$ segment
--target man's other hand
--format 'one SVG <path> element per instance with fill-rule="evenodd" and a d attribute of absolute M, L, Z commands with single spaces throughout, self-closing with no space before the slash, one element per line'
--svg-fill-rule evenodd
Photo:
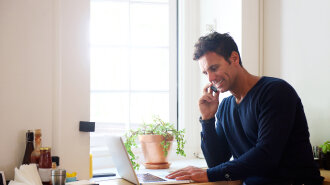
<path fill-rule="evenodd" d="M 207 170 L 191 166 L 189 166 L 171 173 L 170 174 L 166 176 L 166 178 L 180 180 L 192 180 L 196 182 L 208 182 Z"/>

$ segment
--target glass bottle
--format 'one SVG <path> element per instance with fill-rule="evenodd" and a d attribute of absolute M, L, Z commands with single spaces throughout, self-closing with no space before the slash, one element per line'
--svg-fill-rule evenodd
<path fill-rule="evenodd" d="M 41 129 L 36 129 L 35 132 L 35 148 L 31 154 L 31 163 L 36 163 L 38 168 L 40 155 L 41 141 Z"/>
<path fill-rule="evenodd" d="M 51 148 L 47 147 L 43 147 L 41 148 L 40 149 L 39 169 L 39 174 L 43 185 L 50 185 L 51 179 L 52 160 L 51 153 Z"/>
<path fill-rule="evenodd" d="M 31 156 L 30 158 L 32 151 L 33 153 L 34 148 L 33 141 L 34 137 L 34 133 L 29 130 L 28 130 L 26 134 L 26 146 L 25 153 L 24 155 L 22 164 L 30 164 L 31 162 Z"/>

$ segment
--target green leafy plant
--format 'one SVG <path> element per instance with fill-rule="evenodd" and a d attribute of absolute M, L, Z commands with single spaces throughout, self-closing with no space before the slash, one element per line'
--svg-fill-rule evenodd
<path fill-rule="evenodd" d="M 330 152 L 330 141 L 326 141 L 326 142 L 319 146 L 322 148 L 322 152 L 325 154 L 329 152 Z"/>
<path fill-rule="evenodd" d="M 141 127 L 135 130 L 129 130 L 125 135 L 125 141 L 124 143 L 131 160 L 134 169 L 139 169 L 140 165 L 136 162 L 137 156 L 136 157 L 132 150 L 133 147 L 137 148 L 136 140 L 139 134 L 140 135 L 162 135 L 165 139 L 161 144 L 163 148 L 164 154 L 166 157 L 168 154 L 168 149 L 170 145 L 170 142 L 166 140 L 167 139 L 173 137 L 174 137 L 177 142 L 176 154 L 183 156 L 187 156 L 186 155 L 184 151 L 184 146 L 186 142 L 184 138 L 184 136 L 185 130 L 176 130 L 173 124 L 165 122 L 157 116 L 153 116 L 153 123 L 148 124 L 144 123 Z"/>

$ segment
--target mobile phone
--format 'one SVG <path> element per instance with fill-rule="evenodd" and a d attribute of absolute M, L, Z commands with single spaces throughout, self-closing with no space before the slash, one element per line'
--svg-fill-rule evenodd
<path fill-rule="evenodd" d="M 219 90 L 217 88 L 212 85 L 210 88 L 213 90 L 211 91 L 217 92 Z"/>

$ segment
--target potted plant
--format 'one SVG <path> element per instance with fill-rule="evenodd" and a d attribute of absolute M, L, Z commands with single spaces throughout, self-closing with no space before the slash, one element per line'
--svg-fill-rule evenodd
<path fill-rule="evenodd" d="M 187 156 L 186 155 L 183 149 L 186 142 L 184 139 L 184 130 L 176 130 L 173 124 L 165 122 L 157 116 L 153 116 L 153 123 L 148 124 L 144 123 L 141 127 L 135 130 L 129 130 L 125 135 L 125 141 L 124 143 L 131 160 L 134 169 L 139 169 L 140 165 L 136 162 L 137 156 L 136 157 L 132 150 L 132 147 L 137 147 L 136 139 L 139 138 L 144 156 L 145 160 L 144 164 L 146 168 L 157 169 L 169 168 L 169 164 L 167 161 L 167 157 L 173 141 L 175 139 L 177 142 L 176 154 L 183 156 Z"/>
<path fill-rule="evenodd" d="M 322 152 L 324 155 L 325 161 L 323 167 L 324 165 L 324 169 L 329 170 L 330 170 L 330 141 L 327 141 L 321 145 L 320 146 L 322 150 Z"/>

